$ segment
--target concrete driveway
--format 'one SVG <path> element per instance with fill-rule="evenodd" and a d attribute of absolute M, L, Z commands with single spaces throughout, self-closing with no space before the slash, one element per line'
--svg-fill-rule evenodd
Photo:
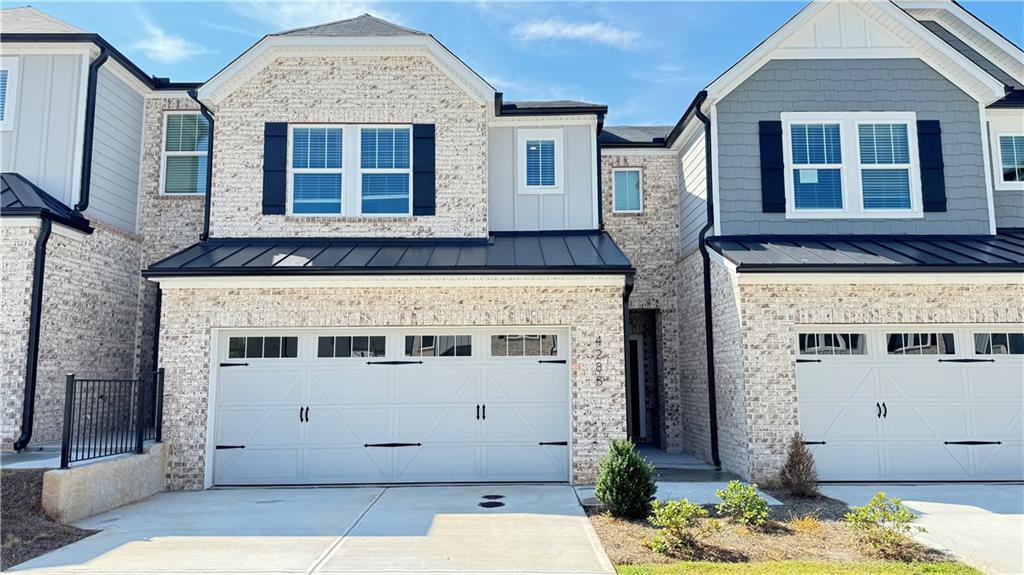
<path fill-rule="evenodd" d="M 570 486 L 491 486 L 360 488 L 243 489 L 167 493 L 76 523 L 80 527 L 104 530 L 98 534 L 18 566 L 14 570 L 35 573 L 344 573 L 471 573 L 615 573 Z M 479 507 L 485 500 L 505 504 L 499 507 Z"/>
<path fill-rule="evenodd" d="M 966 484 L 940 485 L 906 485 L 831 486 L 822 488 L 824 494 L 855 506 L 865 505 L 877 491 L 884 491 L 888 496 L 900 498 L 919 518 L 917 523 L 926 528 L 928 532 L 914 536 L 925 543 L 947 551 L 973 566 L 992 574 L 1018 575 L 1024 573 L 1024 485 Z"/>

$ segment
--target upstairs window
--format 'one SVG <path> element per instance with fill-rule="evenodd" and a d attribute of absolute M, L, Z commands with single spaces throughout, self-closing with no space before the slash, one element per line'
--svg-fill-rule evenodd
<path fill-rule="evenodd" d="M 613 206 L 613 211 L 617 213 L 642 213 L 642 173 L 640 168 L 615 168 L 613 172 L 613 185 L 614 189 Z"/>
<path fill-rule="evenodd" d="M 2 57 L 0 60 L 0 130 L 7 130 L 13 128 L 14 107 L 17 91 L 18 61 L 18 57 Z"/>
<path fill-rule="evenodd" d="M 361 210 L 362 214 L 387 215 L 407 215 L 411 213 L 411 129 L 406 127 L 367 128 L 363 127 L 360 134 L 361 200 Z"/>
<path fill-rule="evenodd" d="M 209 126 L 207 120 L 198 112 L 167 112 L 164 117 L 164 139 L 162 157 L 162 193 L 169 195 L 205 195 L 207 191 L 206 187 L 207 171 L 207 158 L 209 142 Z"/>
<path fill-rule="evenodd" d="M 998 137 L 1001 165 L 1001 181 L 1005 183 L 1024 183 L 1024 135 L 1001 135 Z"/>
<path fill-rule="evenodd" d="M 292 211 L 296 214 L 326 214 L 337 215 L 342 213 L 343 165 L 342 159 L 343 141 L 343 132 L 341 128 L 331 127 L 293 127 L 291 140 L 292 146 L 291 158 L 292 176 Z"/>
<path fill-rule="evenodd" d="M 920 178 L 917 162 L 916 113 L 908 112 L 782 113 L 785 146 L 783 151 L 786 170 L 787 218 L 902 218 L 922 216 Z"/>
<path fill-rule="evenodd" d="M 519 161 L 521 169 L 519 192 L 529 194 L 556 194 L 562 192 L 562 150 L 563 144 L 562 129 L 520 129 L 518 133 Z"/>

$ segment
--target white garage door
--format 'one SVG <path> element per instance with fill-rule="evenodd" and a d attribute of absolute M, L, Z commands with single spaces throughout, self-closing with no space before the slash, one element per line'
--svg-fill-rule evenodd
<path fill-rule="evenodd" d="M 800 428 L 813 449 L 821 480 L 901 481 L 928 480 L 1024 480 L 1024 425 L 1021 418 L 1024 399 L 1024 328 L 923 327 L 859 328 L 855 326 L 826 330 L 805 330 L 799 335 L 797 369 Z"/>
<path fill-rule="evenodd" d="M 220 334 L 220 365 L 215 388 L 214 444 L 214 483 L 221 485 L 508 481 L 567 481 L 569 477 L 569 340 L 562 329 L 496 330 L 433 328 L 406 329 L 228 332 Z"/>

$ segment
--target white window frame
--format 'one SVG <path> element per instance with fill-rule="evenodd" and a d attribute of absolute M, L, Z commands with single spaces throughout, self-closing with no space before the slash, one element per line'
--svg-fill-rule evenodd
<path fill-rule="evenodd" d="M 167 193 L 165 190 L 165 180 L 167 157 L 195 156 L 206 158 L 210 150 L 205 151 L 183 152 L 169 152 L 166 150 L 167 144 L 167 126 L 168 118 L 173 115 L 192 115 L 201 116 L 201 112 L 194 110 L 169 110 L 164 112 L 162 130 L 160 139 L 161 151 L 161 163 L 159 188 L 161 196 L 176 197 L 203 197 L 207 194 L 208 190 L 192 193 Z"/>
<path fill-rule="evenodd" d="M 644 196 L 643 173 L 643 168 L 638 166 L 634 167 L 622 166 L 624 167 L 617 167 L 612 169 L 612 207 L 613 213 L 622 214 L 641 214 L 644 210 Z M 639 176 L 638 182 L 639 188 L 639 208 L 636 210 L 620 210 L 616 208 L 616 199 L 617 189 L 615 184 L 616 180 L 616 173 L 621 172 L 634 172 L 638 172 Z"/>
<path fill-rule="evenodd" d="M 525 128 L 517 130 L 517 136 L 516 140 L 519 184 L 516 189 L 518 193 L 524 195 L 555 195 L 562 194 L 564 190 L 564 130 L 560 128 Z M 535 185 L 527 185 L 527 162 L 526 147 L 529 140 L 554 140 L 555 168 L 555 185 L 551 186 Z"/>
<path fill-rule="evenodd" d="M 923 218 L 923 209 L 915 112 L 802 112 L 781 114 L 783 129 L 783 154 L 785 170 L 786 219 L 894 219 Z M 839 124 L 842 164 L 800 165 L 800 169 L 840 169 L 842 187 L 843 209 L 797 209 L 795 205 L 795 192 L 793 180 L 793 171 L 796 167 L 792 161 L 791 125 L 807 123 Z M 861 164 L 858 131 L 861 124 L 907 124 L 910 164 Z M 862 169 L 896 169 L 909 168 L 911 208 L 907 209 L 867 209 L 863 208 Z"/>
<path fill-rule="evenodd" d="M 287 153 L 286 213 L 289 217 L 304 218 L 347 218 L 354 217 L 377 218 L 396 218 L 411 217 L 413 208 L 413 183 L 414 147 L 413 128 L 412 124 L 356 124 L 334 123 L 289 123 Z M 293 132 L 294 128 L 342 128 L 342 168 L 302 168 L 296 169 L 292 167 Z M 361 131 L 365 128 L 403 128 L 409 130 L 410 140 L 410 157 L 409 168 L 401 169 L 361 168 Z M 328 213 L 314 214 L 294 212 L 293 175 L 297 173 L 342 173 L 342 184 L 341 213 Z M 408 211 L 404 212 L 363 214 L 362 209 L 362 177 L 363 173 L 407 173 L 409 177 Z"/>
<path fill-rule="evenodd" d="M 347 163 L 346 153 L 348 135 L 345 130 L 343 125 L 327 124 L 288 124 L 287 142 L 286 199 L 286 212 L 289 216 L 318 218 L 323 217 L 340 217 L 346 214 L 346 189 L 348 185 L 345 175 Z M 294 130 L 305 128 L 342 128 L 342 149 L 341 168 L 293 168 L 293 154 Z M 295 174 L 341 174 L 340 211 L 336 213 L 294 213 L 293 209 L 294 205 L 293 179 Z"/>
<path fill-rule="evenodd" d="M 1003 179 L 1001 137 L 1024 137 L 1024 132 L 1003 131 L 994 133 L 993 153 L 996 188 L 1002 190 L 1024 190 L 1024 181 L 1007 181 Z"/>
<path fill-rule="evenodd" d="M 19 71 L 19 58 L 15 56 L 5 56 L 0 58 L 0 69 L 6 69 L 8 73 L 5 98 L 4 118 L 0 122 L 0 131 L 9 131 L 14 129 L 18 89 Z"/>
<path fill-rule="evenodd" d="M 413 192 L 413 179 L 414 147 L 413 128 L 412 124 L 360 124 L 355 131 L 356 152 L 355 165 L 358 173 L 357 213 L 361 216 L 369 218 L 407 217 L 412 216 Z M 364 129 L 378 129 L 380 128 L 398 128 L 407 129 L 409 133 L 409 167 L 405 169 L 395 168 L 361 168 L 361 134 Z M 362 209 L 362 178 L 363 174 L 408 174 L 408 208 L 406 212 L 375 213 L 363 214 Z"/>

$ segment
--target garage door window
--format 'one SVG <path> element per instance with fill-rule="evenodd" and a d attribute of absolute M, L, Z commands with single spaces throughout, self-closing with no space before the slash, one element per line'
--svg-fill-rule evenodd
<path fill-rule="evenodd" d="M 889 356 L 896 355 L 910 356 L 921 355 L 951 355 L 955 354 L 954 334 L 950 333 L 891 333 L 887 336 L 887 352 Z"/>
<path fill-rule="evenodd" d="M 405 340 L 405 356 L 410 357 L 463 357 L 472 355 L 472 349 L 471 336 L 467 335 L 406 335 Z"/>
<path fill-rule="evenodd" d="M 804 333 L 799 335 L 799 354 L 804 355 L 862 355 L 866 353 L 865 346 L 866 338 L 865 334 L 853 333 Z"/>
<path fill-rule="evenodd" d="M 229 337 L 229 359 L 252 359 L 265 358 L 269 359 L 284 358 L 297 358 L 298 338 L 294 336 L 255 336 L 251 337 Z"/>
<path fill-rule="evenodd" d="M 550 357 L 559 355 L 557 336 L 552 334 L 538 335 L 524 335 L 515 334 L 511 335 L 491 335 L 491 355 L 501 357 Z"/>
<path fill-rule="evenodd" d="M 386 336 L 322 336 L 318 338 L 317 354 L 318 358 L 351 358 L 384 357 L 386 352 Z"/>
<path fill-rule="evenodd" d="M 978 333 L 974 334 L 975 348 L 976 355 L 1024 355 L 1024 333 L 993 333 Z"/>

